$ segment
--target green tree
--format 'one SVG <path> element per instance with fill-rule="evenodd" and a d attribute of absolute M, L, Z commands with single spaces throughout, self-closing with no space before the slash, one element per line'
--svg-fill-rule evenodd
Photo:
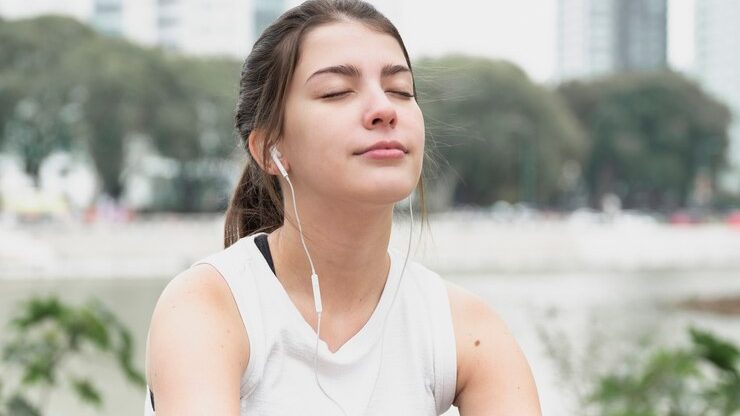
<path fill-rule="evenodd" d="M 453 175 L 454 200 L 456 204 L 488 205 L 497 200 L 521 201 L 537 205 L 555 205 L 562 191 L 561 182 L 564 166 L 569 163 L 579 163 L 587 151 L 587 143 L 577 123 L 563 106 L 558 96 L 531 81 L 522 70 L 509 62 L 459 56 L 450 56 L 438 59 L 423 59 L 415 64 L 415 74 L 420 104 L 424 112 L 430 147 L 449 162 L 449 167 L 442 168 L 441 177 Z"/>
<path fill-rule="evenodd" d="M 12 22 L 0 21 L 0 50 L 3 56 L 0 66 L 0 146 L 7 147 L 23 159 L 26 172 L 36 180 L 42 160 L 52 151 L 60 149 L 69 150 L 73 145 L 73 138 L 79 127 L 79 84 L 73 79 L 60 72 L 64 65 L 66 48 L 69 44 L 84 42 L 96 36 L 90 29 L 70 19 L 55 17 L 43 17 L 37 19 Z"/>
<path fill-rule="evenodd" d="M 75 48 L 69 53 L 68 64 L 71 72 L 75 72 L 84 86 L 85 98 L 82 106 L 87 133 L 82 137 L 85 149 L 91 156 L 106 192 L 117 200 L 123 190 L 123 180 L 122 173 L 125 160 L 125 145 L 127 138 L 136 135 L 147 135 L 156 130 L 157 114 L 149 105 L 153 98 L 161 96 L 163 87 L 156 82 L 168 77 L 161 74 L 167 71 L 160 55 L 157 51 L 142 48 L 120 40 L 103 38 L 99 38 L 83 47 Z M 187 137 L 183 137 L 182 145 L 186 146 Z"/>
<path fill-rule="evenodd" d="M 572 81 L 559 86 L 558 90 L 591 138 L 593 144 L 586 166 L 586 179 L 594 206 L 607 193 L 615 193 L 622 198 L 626 207 L 654 209 L 668 209 L 687 205 L 697 173 L 706 172 L 714 185 L 718 173 L 723 166 L 728 142 L 729 111 L 726 106 L 711 97 L 694 82 L 675 72 L 650 72 L 614 75 L 589 81 Z"/>
<path fill-rule="evenodd" d="M 193 57 L 171 56 L 167 60 L 167 80 L 162 80 L 160 85 L 162 101 L 149 104 L 153 118 L 152 138 L 156 148 L 162 155 L 176 160 L 179 167 L 176 177 L 170 184 L 173 192 L 167 208 L 187 212 L 218 209 L 224 208 L 229 190 L 225 176 L 223 159 L 228 159 L 236 148 L 238 143 L 234 134 L 233 117 L 240 71 L 240 65 L 235 60 L 220 58 L 207 60 Z M 221 190 L 220 194 L 214 195 L 214 190 Z"/>
<path fill-rule="evenodd" d="M 11 22 L 0 21 L 0 52 L 4 58 L 0 64 L 0 146 L 22 157 L 28 173 L 37 179 L 39 165 L 49 153 L 58 149 L 71 150 L 89 155 L 101 180 L 103 190 L 116 199 L 123 193 L 123 173 L 127 143 L 131 137 L 147 138 L 162 155 L 176 160 L 180 166 L 177 178 L 168 185 L 175 196 L 172 206 L 186 212 L 203 208 L 203 195 L 211 195 L 221 162 L 236 146 L 233 130 L 233 112 L 240 67 L 236 61 L 223 58 L 202 59 L 166 54 L 159 50 L 137 46 L 126 41 L 102 36 L 76 21 L 61 17 L 42 17 Z M 225 183 L 217 183 L 226 195 Z"/>

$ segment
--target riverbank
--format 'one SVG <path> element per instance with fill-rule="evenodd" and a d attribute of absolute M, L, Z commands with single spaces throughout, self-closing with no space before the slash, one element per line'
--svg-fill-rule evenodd
<path fill-rule="evenodd" d="M 737 270 L 740 274 L 740 229 L 721 224 L 670 225 L 627 217 L 603 223 L 588 222 L 571 219 L 533 219 L 509 221 L 468 213 L 434 215 L 430 219 L 431 231 L 425 228 L 418 246 L 419 226 L 415 230 L 413 258 L 441 274 L 516 273 L 619 272 L 648 272 L 652 273 L 684 271 Z M 178 217 L 163 216 L 118 223 L 55 223 L 0 226 L 0 279 L 129 278 L 160 278 L 175 275 L 202 257 L 221 249 L 223 228 L 221 216 Z M 407 222 L 399 218 L 393 232 L 391 245 L 405 252 L 408 236 Z"/>

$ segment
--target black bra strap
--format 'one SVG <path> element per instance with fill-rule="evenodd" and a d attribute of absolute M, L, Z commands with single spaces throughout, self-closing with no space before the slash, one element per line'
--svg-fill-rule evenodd
<path fill-rule="evenodd" d="M 261 252 L 263 256 L 266 260 L 273 273 L 276 274 L 274 265 L 269 246 L 267 238 L 267 234 L 261 234 L 255 237 L 254 241 L 256 245 Z"/>

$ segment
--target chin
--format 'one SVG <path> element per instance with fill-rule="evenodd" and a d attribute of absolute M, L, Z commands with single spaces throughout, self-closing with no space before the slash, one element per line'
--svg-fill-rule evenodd
<path fill-rule="evenodd" d="M 410 181 L 406 182 L 388 182 L 384 184 L 372 184 L 375 186 L 367 186 L 357 190 L 356 200 L 376 205 L 393 205 L 407 198 L 414 191 L 415 184 Z"/>

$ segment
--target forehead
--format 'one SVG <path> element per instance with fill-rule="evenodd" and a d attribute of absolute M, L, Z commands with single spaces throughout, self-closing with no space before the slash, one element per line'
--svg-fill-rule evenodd
<path fill-rule="evenodd" d="M 296 78 L 304 80 L 312 73 L 317 70 L 330 65 L 352 64 L 358 66 L 362 70 L 371 71 L 375 70 L 380 71 L 382 67 L 388 64 L 395 64 L 406 65 L 406 61 L 400 45 L 392 35 L 376 30 L 356 21 L 343 21 L 318 26 L 307 33 L 301 43 L 300 57 L 296 69 Z"/>

